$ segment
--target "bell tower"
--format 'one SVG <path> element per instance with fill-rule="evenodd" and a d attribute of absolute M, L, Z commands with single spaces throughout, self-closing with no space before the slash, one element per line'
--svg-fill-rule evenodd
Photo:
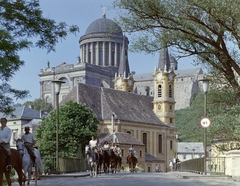
<path fill-rule="evenodd" d="M 135 82 L 131 74 L 130 73 L 129 65 L 128 60 L 128 55 L 127 48 L 128 40 L 126 36 L 124 36 L 123 39 L 123 44 L 122 49 L 121 58 L 119 66 L 118 75 L 119 73 L 118 78 L 115 74 L 115 79 L 113 80 L 114 84 L 114 88 L 117 90 L 125 91 L 129 92 L 133 92 L 134 82 Z"/>
<path fill-rule="evenodd" d="M 159 60 L 158 69 L 153 73 L 154 81 L 154 96 L 153 105 L 155 114 L 157 115 L 159 119 L 165 123 L 171 125 L 175 125 L 175 110 L 174 89 L 174 79 L 176 75 L 172 69 L 170 69 L 170 63 L 169 56 L 167 48 L 162 48 L 161 51 Z"/>

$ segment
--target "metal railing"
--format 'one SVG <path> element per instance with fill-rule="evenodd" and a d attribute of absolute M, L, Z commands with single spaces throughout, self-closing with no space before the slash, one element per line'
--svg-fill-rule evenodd
<path fill-rule="evenodd" d="M 213 175 L 225 175 L 225 158 L 223 157 L 214 158 L 216 157 L 210 157 L 212 158 L 207 158 L 206 163 L 206 173 Z M 179 170 L 181 171 L 196 172 L 201 174 L 204 173 L 204 158 L 196 158 L 198 159 L 193 159 L 181 162 Z"/>
<path fill-rule="evenodd" d="M 56 157 L 44 157 L 43 156 L 42 161 L 44 165 L 44 172 L 49 174 L 60 173 L 66 173 L 77 172 L 81 172 L 85 171 L 89 169 L 89 167 L 85 159 L 83 158 L 59 158 L 59 171 L 56 171 Z"/>

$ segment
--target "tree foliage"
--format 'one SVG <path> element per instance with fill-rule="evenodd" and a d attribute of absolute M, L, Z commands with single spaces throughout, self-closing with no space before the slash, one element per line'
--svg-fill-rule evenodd
<path fill-rule="evenodd" d="M 240 87 L 236 77 L 240 75 L 239 59 L 240 37 L 240 32 L 239 28 L 240 24 L 240 19 L 237 19 L 240 15 L 238 8 L 240 5 L 240 0 L 233 0 L 230 2 L 227 0 L 218 1 L 214 0 L 205 1 L 207 0 L 179 0 L 175 1 L 169 0 L 131 0 L 115 0 L 114 7 L 120 9 L 118 22 L 126 32 L 133 33 L 140 33 L 133 40 L 133 50 L 142 51 L 149 53 L 160 50 L 160 48 L 170 46 L 177 49 L 178 57 L 195 56 L 196 58 L 195 63 L 207 67 L 212 74 L 213 72 L 220 73 L 224 77 L 234 90 L 236 100 L 240 104 Z"/>
<path fill-rule="evenodd" d="M 240 140 L 240 119 L 239 121 L 240 113 L 240 107 L 234 100 L 235 93 L 227 89 L 223 88 L 220 90 L 211 89 L 207 95 L 207 115 L 211 121 L 211 126 L 207 130 L 207 134 L 208 144 L 222 142 L 216 145 L 221 151 L 226 151 L 236 149 L 240 150 L 240 143 L 235 143 Z M 191 141 L 202 142 L 203 140 L 203 130 L 200 125 L 200 121 L 204 114 L 204 93 L 198 93 L 192 102 L 191 106 L 189 108 L 183 109 L 176 111 L 176 124 L 179 129 L 178 133 L 179 137 L 179 141 L 183 141 L 187 142 Z M 234 145 L 228 145 L 235 141 Z"/>
<path fill-rule="evenodd" d="M 85 106 L 72 101 L 69 101 L 64 105 L 59 108 L 59 128 L 58 132 L 59 136 L 59 157 L 76 157 L 78 149 L 79 149 L 80 145 L 86 145 L 90 139 L 92 134 L 96 136 L 97 126 L 99 122 L 96 117 L 90 109 Z M 43 156 L 54 156 L 56 152 L 56 110 L 53 110 L 48 117 L 44 117 L 41 123 L 37 128 L 35 132 L 37 140 L 37 144 Z"/>
<path fill-rule="evenodd" d="M 69 31 L 74 33 L 79 30 L 77 26 L 69 26 L 63 22 L 57 23 L 53 20 L 46 18 L 42 17 L 42 12 L 39 7 L 39 0 L 18 0 L 14 1 L 10 0 L 1 0 L 0 5 L 0 17 L 1 21 L 0 32 L 0 106 L 0 111 L 7 114 L 13 112 L 13 107 L 11 106 L 13 103 L 13 99 L 22 99 L 28 96 L 29 91 L 25 90 L 17 90 L 11 87 L 9 83 L 15 74 L 25 62 L 22 60 L 18 54 L 19 51 L 33 47 L 37 47 L 45 49 L 49 52 L 55 50 L 55 46 L 59 39 L 65 39 Z"/>
<path fill-rule="evenodd" d="M 49 112 L 53 110 L 53 108 L 52 104 L 47 102 L 40 98 L 38 99 L 33 100 L 35 101 L 28 101 L 23 104 L 23 105 L 27 106 L 31 105 L 33 107 L 31 108 L 39 112 L 42 111 Z"/>

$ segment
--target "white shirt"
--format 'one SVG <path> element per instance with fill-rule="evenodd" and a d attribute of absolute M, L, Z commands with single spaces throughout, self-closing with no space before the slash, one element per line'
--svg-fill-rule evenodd
<path fill-rule="evenodd" d="M 90 144 L 91 147 L 96 147 L 97 145 L 97 140 L 90 140 L 89 144 Z"/>
<path fill-rule="evenodd" d="M 36 141 L 35 135 L 32 133 L 27 133 L 29 134 L 25 133 L 22 137 L 22 139 L 24 142 L 33 143 Z"/>
<path fill-rule="evenodd" d="M 11 138 L 12 134 L 12 132 L 10 128 L 6 126 L 2 129 L 2 127 L 0 127 L 0 143 L 4 143 L 2 142 L 6 143 L 10 143 Z"/>
<path fill-rule="evenodd" d="M 104 148 L 105 150 L 109 150 L 109 144 L 104 144 Z"/>

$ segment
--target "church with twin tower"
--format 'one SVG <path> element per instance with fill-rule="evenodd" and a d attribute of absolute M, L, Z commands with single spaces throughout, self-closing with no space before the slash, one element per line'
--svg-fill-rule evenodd
<path fill-rule="evenodd" d="M 181 81 L 179 87 L 183 88 L 183 82 L 185 82 L 185 91 L 193 92 L 198 75 L 201 74 L 201 70 L 197 69 L 192 70 L 192 74 L 185 74 L 177 69 L 177 62 L 168 52 L 168 48 L 162 48 L 160 52 L 160 58 L 153 73 L 139 74 L 130 71 L 128 57 L 128 48 L 129 40 L 123 33 L 121 27 L 111 20 L 104 14 L 102 18 L 96 20 L 91 23 L 86 30 L 85 35 L 81 36 L 79 41 L 80 47 L 80 56 L 78 62 L 69 64 L 64 61 L 55 67 L 48 66 L 40 71 L 40 97 L 55 106 L 56 100 L 56 96 L 54 88 L 53 80 L 60 80 L 65 82 L 61 88 L 59 102 L 63 104 L 70 100 L 74 101 L 80 104 L 84 104 L 91 109 L 97 117 L 99 121 L 97 134 L 100 142 L 107 141 L 110 143 L 117 142 L 122 150 L 123 164 L 128 154 L 128 147 L 133 144 L 138 156 L 138 166 L 147 172 L 151 172 L 159 163 L 162 171 L 168 171 L 168 161 L 176 155 L 177 142 L 176 137 L 177 131 L 175 114 L 176 104 L 175 94 L 176 90 L 176 76 Z M 178 107 L 183 107 L 184 103 Z M 187 98 L 189 102 L 191 98 Z"/>

